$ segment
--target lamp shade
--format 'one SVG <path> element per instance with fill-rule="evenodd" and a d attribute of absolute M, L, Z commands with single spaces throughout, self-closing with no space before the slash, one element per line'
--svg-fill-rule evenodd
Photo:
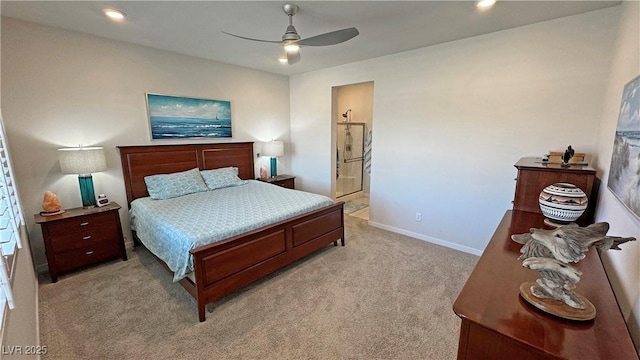
<path fill-rule="evenodd" d="M 284 154 L 284 145 L 283 141 L 279 141 L 275 140 L 273 141 L 264 143 L 262 149 L 262 155 L 274 157 L 281 156 Z"/>
<path fill-rule="evenodd" d="M 102 147 L 80 147 L 76 148 L 66 148 L 58 149 L 59 160 L 62 173 L 73 174 L 90 174 L 107 170 L 105 154 Z"/>

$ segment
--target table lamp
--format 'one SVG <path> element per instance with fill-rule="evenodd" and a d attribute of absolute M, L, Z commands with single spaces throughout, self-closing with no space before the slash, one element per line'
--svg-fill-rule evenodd
<path fill-rule="evenodd" d="M 96 205 L 96 201 L 95 196 L 92 177 L 91 173 L 99 172 L 107 170 L 105 155 L 102 147 L 82 147 L 58 149 L 59 160 L 62 173 L 71 174 L 78 174 L 81 195 L 83 207 L 88 208 Z"/>
<path fill-rule="evenodd" d="M 276 157 L 284 155 L 284 145 L 283 141 L 274 140 L 269 142 L 264 143 L 262 149 L 262 154 L 266 156 L 270 156 L 271 158 L 270 163 L 271 177 L 277 177 L 277 161 Z"/>

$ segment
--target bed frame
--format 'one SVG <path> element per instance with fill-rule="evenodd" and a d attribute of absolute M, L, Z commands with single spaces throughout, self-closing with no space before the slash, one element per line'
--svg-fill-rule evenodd
<path fill-rule="evenodd" d="M 225 296 L 275 271 L 324 247 L 333 242 L 336 246 L 339 239 L 344 247 L 344 226 L 343 201 L 332 205 L 236 236 L 191 250 L 194 261 L 195 284 L 188 278 L 181 279 L 180 283 L 197 301 L 199 321 L 205 321 L 205 309 L 208 304 Z M 204 170 L 232 166 L 238 167 L 240 179 L 254 179 L 254 159 L 252 142 L 233 143 L 170 145 L 118 146 L 120 153 L 128 204 L 137 198 L 149 196 L 143 178 L 149 175 L 176 172 L 197 168 Z M 139 244 L 139 240 L 133 231 L 134 242 Z M 167 269 L 165 263 L 158 259 Z"/>

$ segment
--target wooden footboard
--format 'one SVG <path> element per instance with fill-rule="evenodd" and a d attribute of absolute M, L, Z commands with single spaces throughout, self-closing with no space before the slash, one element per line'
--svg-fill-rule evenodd
<path fill-rule="evenodd" d="M 343 202 L 336 204 L 228 239 L 191 250 L 194 260 L 196 284 L 182 282 L 183 286 L 188 287 L 195 286 L 199 321 L 205 321 L 205 308 L 207 304 L 223 297 L 289 264 L 306 256 L 339 239 L 344 247 L 344 231 Z M 194 290 L 186 288 L 190 293 Z"/>

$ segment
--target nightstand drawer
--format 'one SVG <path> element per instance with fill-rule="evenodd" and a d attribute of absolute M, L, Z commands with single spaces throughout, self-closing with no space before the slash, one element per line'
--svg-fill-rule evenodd
<path fill-rule="evenodd" d="M 97 214 L 89 216 L 80 216 L 66 220 L 56 222 L 47 225 L 47 229 L 50 237 L 65 235 L 74 232 L 86 231 L 92 229 L 97 229 L 106 224 L 113 223 L 115 222 L 113 213 L 105 213 L 103 214 Z"/>
<path fill-rule="evenodd" d="M 118 229 L 116 223 L 102 228 L 91 228 L 84 231 L 70 233 L 65 235 L 57 236 L 52 236 L 50 240 L 53 246 L 55 254 L 60 254 L 72 250 L 81 248 L 107 240 L 117 238 L 117 233 Z"/>
<path fill-rule="evenodd" d="M 117 242 L 109 241 L 105 241 L 82 248 L 66 252 L 58 255 L 54 255 L 55 263 L 58 271 L 65 271 L 92 264 L 106 259 L 119 257 L 120 255 L 119 247 Z"/>
<path fill-rule="evenodd" d="M 281 180 L 277 182 L 274 182 L 274 184 L 279 186 L 291 189 L 294 189 L 295 187 L 295 182 L 293 178 L 290 179 L 282 180 Z"/>

